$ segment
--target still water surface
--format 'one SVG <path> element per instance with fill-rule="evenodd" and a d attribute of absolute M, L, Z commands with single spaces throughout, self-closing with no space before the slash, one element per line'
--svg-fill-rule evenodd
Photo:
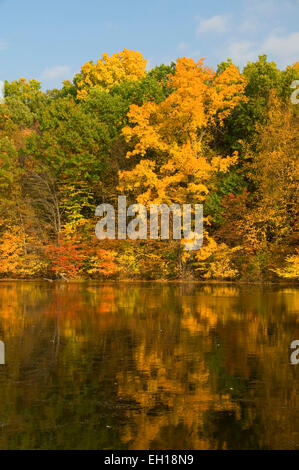
<path fill-rule="evenodd" d="M 60 283 L 1 282 L 0 287 L 0 338 L 6 345 L 6 365 L 0 365 L 0 449 L 299 449 L 299 365 L 290 365 L 290 343 L 299 337 L 299 289 L 293 286 L 256 286 L 149 283 Z"/>

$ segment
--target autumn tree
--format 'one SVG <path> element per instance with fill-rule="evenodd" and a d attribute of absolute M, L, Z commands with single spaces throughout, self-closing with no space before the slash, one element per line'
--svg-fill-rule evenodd
<path fill-rule="evenodd" d="M 250 142 L 255 134 L 257 125 L 263 125 L 269 111 L 270 99 L 273 92 L 287 105 L 290 103 L 291 87 L 292 80 L 299 79 L 299 72 L 298 65 L 288 66 L 283 72 L 278 68 L 275 62 L 268 60 L 266 55 L 260 55 L 257 61 L 248 63 L 243 70 L 243 74 L 246 81 L 245 94 L 247 99 L 240 102 L 226 121 L 223 132 L 218 132 L 216 137 L 220 145 L 228 151 L 237 150 L 243 155 L 242 150 L 239 140 Z M 220 73 L 231 64 L 231 61 L 220 63 L 217 73 Z"/>
<path fill-rule="evenodd" d="M 123 128 L 123 133 L 127 141 L 131 143 L 132 149 L 127 154 L 128 158 L 133 157 L 139 161 L 133 170 L 120 172 L 120 189 L 135 192 L 138 202 L 146 204 L 150 203 L 171 202 L 203 201 L 208 192 L 207 181 L 215 171 L 226 171 L 230 165 L 236 162 L 237 155 L 223 157 L 215 154 L 207 146 L 205 138 L 212 126 L 222 126 L 225 118 L 230 115 L 231 111 L 243 98 L 245 80 L 239 73 L 237 68 L 233 66 L 229 67 L 219 76 L 206 67 L 201 59 L 197 64 L 191 59 L 182 58 L 177 61 L 175 74 L 169 77 L 169 86 L 174 90 L 162 103 L 146 102 L 141 106 L 131 105 L 129 113 L 130 125 Z"/>
<path fill-rule="evenodd" d="M 297 274 L 298 214 L 297 166 L 298 142 L 298 106 L 291 103 L 292 83 L 299 78 L 298 62 L 281 70 L 264 55 L 247 64 L 242 74 L 230 59 L 220 64 L 215 72 L 204 65 L 203 59 L 197 62 L 184 57 L 169 65 L 162 64 L 146 71 L 146 62 L 140 53 L 125 49 L 111 56 L 105 54 L 94 64 L 88 61 L 72 81 L 65 81 L 59 89 L 42 91 L 40 82 L 23 78 L 5 83 L 5 99 L 0 105 L 0 240 L 1 276 L 32 277 L 44 275 L 53 276 L 101 278 L 119 276 L 152 279 L 198 277 L 208 279 L 257 279 L 278 276 L 293 280 Z M 130 202 L 151 203 L 204 203 L 204 245 L 195 254 L 182 249 L 185 241 L 131 240 L 98 242 L 94 234 L 94 208 L 102 202 L 116 203 L 119 191 L 126 194 Z"/>
<path fill-rule="evenodd" d="M 118 53 L 114 53 L 111 57 L 106 53 L 102 53 L 102 58 L 98 60 L 95 65 L 91 60 L 81 67 L 81 72 L 76 78 L 76 82 L 78 89 L 78 99 L 85 99 L 92 88 L 96 87 L 100 89 L 109 91 L 114 86 L 123 81 L 136 81 L 142 78 L 145 74 L 146 61 L 140 52 L 125 49 Z"/>
<path fill-rule="evenodd" d="M 257 135 L 246 155 L 248 163 L 248 175 L 254 186 L 253 208 L 248 217 L 248 227 L 259 231 L 261 240 L 277 243 L 286 242 L 295 227 L 295 223 L 298 217 L 298 163 L 297 159 L 298 151 L 298 121 L 290 107 L 282 103 L 274 93 L 270 101 L 270 108 L 265 126 L 260 126 L 257 131 Z"/>

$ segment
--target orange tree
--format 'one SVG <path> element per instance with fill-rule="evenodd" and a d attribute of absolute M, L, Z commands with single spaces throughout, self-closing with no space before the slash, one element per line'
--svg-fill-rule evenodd
<path fill-rule="evenodd" d="M 137 201 L 144 204 L 161 203 L 203 201 L 208 191 L 207 181 L 214 172 L 225 171 L 238 159 L 236 154 L 223 157 L 214 153 L 209 143 L 209 131 L 214 126 L 222 126 L 225 119 L 239 102 L 244 99 L 245 80 L 239 72 L 238 68 L 231 64 L 220 75 L 205 67 L 202 60 L 195 63 L 192 59 L 182 58 L 177 60 L 175 75 L 169 75 L 168 86 L 174 90 L 164 101 L 157 103 L 149 101 L 140 106 L 132 105 L 128 115 L 130 124 L 122 130 L 127 142 L 131 144 L 131 149 L 127 154 L 127 158 L 135 158 L 138 162 L 132 169 L 119 172 L 121 190 L 130 191 L 137 195 Z"/>

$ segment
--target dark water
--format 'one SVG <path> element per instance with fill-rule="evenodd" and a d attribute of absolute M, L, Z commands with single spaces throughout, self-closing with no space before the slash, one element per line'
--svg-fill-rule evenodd
<path fill-rule="evenodd" d="M 253 286 L 178 284 L 95 284 L 5 283 L 0 284 L 0 338 L 6 344 L 6 365 L 0 365 L 0 449 L 299 449 L 299 365 L 290 365 L 290 343 L 299 337 L 299 289 L 292 286 Z"/>

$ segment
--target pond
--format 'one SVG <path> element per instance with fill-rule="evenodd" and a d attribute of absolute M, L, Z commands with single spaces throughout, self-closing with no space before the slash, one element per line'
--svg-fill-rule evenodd
<path fill-rule="evenodd" d="M 5 364 L 0 366 L 0 449 L 299 449 L 299 365 L 290 364 L 291 342 L 299 337 L 299 288 L 293 285 L 272 285 L 260 286 L 231 284 L 159 283 L 58 283 L 20 282 L 0 282 L 0 339 L 5 343 Z"/>

